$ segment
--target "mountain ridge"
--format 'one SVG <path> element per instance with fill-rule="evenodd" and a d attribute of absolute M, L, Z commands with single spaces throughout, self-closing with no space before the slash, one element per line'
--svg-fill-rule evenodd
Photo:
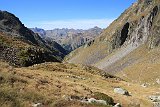
<path fill-rule="evenodd" d="M 47 61 L 62 61 L 63 57 L 67 54 L 66 50 L 61 47 L 58 43 L 49 41 L 50 40 L 47 41 L 43 39 L 37 34 L 32 31 L 23 25 L 19 19 L 14 15 L 6 11 L 0 11 L 0 51 L 1 51 L 0 55 L 0 59 L 2 59 L 8 62 L 13 65 L 18 66 L 29 66 L 34 64 L 41 63 Z"/>
<path fill-rule="evenodd" d="M 51 30 L 46 30 L 39 28 L 29 28 L 36 33 L 37 33 L 43 38 L 48 38 L 52 39 L 58 43 L 64 48 L 70 52 L 85 44 L 91 42 L 89 41 L 93 41 L 98 35 L 99 37 L 99 34 L 104 30 L 96 26 L 94 28 L 86 29 L 88 30 L 78 29 L 70 29 L 66 28 L 58 29 L 58 28 Z"/>
<path fill-rule="evenodd" d="M 120 17 L 113 22 L 111 24 L 108 28 L 104 30 L 100 36 L 95 39 L 92 43 L 86 46 L 83 46 L 76 50 L 72 52 L 66 57 L 66 61 L 70 63 L 77 63 L 89 65 L 92 65 L 101 69 L 107 72 L 112 73 L 116 75 L 117 72 L 123 72 L 123 69 L 127 69 L 126 73 L 130 70 L 126 68 L 132 66 L 136 67 L 135 65 L 141 64 L 145 64 L 148 65 L 142 60 L 148 60 L 147 63 L 150 60 L 157 58 L 160 43 L 159 41 L 160 39 L 159 34 L 160 6 L 159 8 L 160 2 L 157 0 L 139 0 L 122 13 Z M 150 78 L 154 79 L 151 84 L 157 84 L 155 79 L 159 78 L 160 74 L 158 71 L 156 77 L 152 77 L 152 75 L 148 76 L 147 78 Z M 142 81 L 144 82 L 148 82 L 151 80 L 147 79 L 143 80 L 144 77 L 146 79 L 145 74 L 142 79 L 141 78 L 138 82 L 142 83 Z M 127 76 L 126 78 L 132 78 L 132 73 L 130 72 Z M 136 78 L 136 76 L 140 75 L 140 70 L 135 71 L 133 72 L 137 72 L 135 76 Z M 158 61 L 156 61 L 152 63 L 158 63 Z M 148 54 L 151 52 L 152 54 Z M 151 55 L 155 54 L 155 56 Z M 146 53 L 143 52 L 146 51 Z M 121 77 L 123 77 L 122 74 Z M 149 69 L 148 72 L 150 71 Z M 136 80 L 135 78 L 133 79 Z"/>
<path fill-rule="evenodd" d="M 56 42 L 49 38 L 41 38 L 38 34 L 33 32 L 24 26 L 14 15 L 7 12 L 0 12 L 0 87 L 0 105 L 4 107 L 76 107 L 148 107 L 159 106 L 160 100 L 160 48 L 159 44 L 160 36 L 160 0 L 138 0 L 107 28 L 98 36 L 95 37 L 94 40 L 89 41 L 84 45 L 70 53 L 66 58 L 66 60 L 62 62 L 62 60 L 67 53 L 68 52 Z M 37 29 L 43 34 L 43 29 Z"/>

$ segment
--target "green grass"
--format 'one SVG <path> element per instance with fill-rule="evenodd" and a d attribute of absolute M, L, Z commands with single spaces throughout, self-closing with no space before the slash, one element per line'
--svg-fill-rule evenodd
<path fill-rule="evenodd" d="M 113 105 L 114 103 L 114 102 L 113 98 L 103 93 L 98 92 L 94 92 L 93 95 L 94 98 L 99 100 L 103 100 L 107 102 L 108 104 L 109 105 Z"/>

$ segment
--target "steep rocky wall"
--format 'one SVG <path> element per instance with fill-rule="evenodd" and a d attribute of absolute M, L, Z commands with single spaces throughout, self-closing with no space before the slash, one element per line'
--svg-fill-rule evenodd
<path fill-rule="evenodd" d="M 155 6 L 152 12 L 152 13 L 155 17 L 155 18 L 152 23 L 152 26 L 151 33 L 148 40 L 148 44 L 150 48 L 152 48 L 159 47 L 160 45 L 160 13 L 159 15 L 160 11 L 160 5 L 156 5 L 158 6 Z"/>
<path fill-rule="evenodd" d="M 145 2 L 146 1 L 142 2 L 145 3 L 142 5 L 147 5 L 145 4 L 146 2 L 148 6 L 149 5 L 147 9 L 148 9 L 148 13 L 142 14 L 141 15 L 139 19 L 135 20 L 128 19 L 128 21 L 121 27 L 116 30 L 112 37 L 111 46 L 112 46 L 110 50 L 114 51 L 115 50 L 114 54 L 107 58 L 103 59 L 96 64 L 94 65 L 101 69 L 106 69 L 117 61 L 120 60 L 131 52 L 133 51 L 140 46 L 146 43 L 149 49 L 154 47 L 159 46 L 160 41 L 159 32 L 159 28 L 156 24 L 158 23 L 154 21 L 156 21 L 160 19 L 158 18 L 159 12 L 159 6 L 155 5 L 151 6 L 151 1 Z M 143 8 L 139 9 L 142 10 L 142 9 Z M 138 3 L 137 5 L 139 5 Z"/>
<path fill-rule="evenodd" d="M 130 53 L 141 46 L 142 45 L 147 45 L 147 48 L 150 49 L 159 46 L 160 41 L 159 32 L 159 25 L 160 21 L 159 10 L 160 1 L 158 0 L 138 0 L 136 3 L 132 4 L 132 6 L 126 10 L 125 11 L 125 12 L 121 14 L 121 16 L 117 19 L 106 29 L 104 31 L 99 37 L 95 39 L 94 43 L 83 48 L 82 47 L 74 52 L 74 54 L 71 53 L 68 57 L 68 61 L 72 63 L 76 63 L 91 64 L 102 69 L 107 69 L 108 66 L 110 66 Z"/>
<path fill-rule="evenodd" d="M 112 42 L 114 45 L 113 49 L 116 48 L 121 47 L 123 45 L 133 44 L 134 45 L 139 45 L 144 43 L 147 42 L 149 36 L 155 37 L 154 36 L 155 30 L 155 28 L 157 32 L 158 30 L 157 26 L 155 26 L 155 19 L 156 21 L 159 14 L 159 6 L 153 6 L 155 7 L 149 6 L 147 7 L 149 8 L 145 8 L 150 12 L 144 14 L 143 12 L 143 14 L 141 13 L 139 17 L 140 17 L 139 19 L 135 20 L 128 19 L 123 25 L 124 26 L 122 26 L 116 30 L 117 31 L 113 34 L 112 38 L 113 38 Z M 142 10 L 142 8 L 139 9 Z M 152 4 L 147 4 L 150 5 Z"/>

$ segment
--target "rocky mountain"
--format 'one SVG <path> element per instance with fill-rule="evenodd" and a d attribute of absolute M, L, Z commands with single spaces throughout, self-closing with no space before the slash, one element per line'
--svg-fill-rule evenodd
<path fill-rule="evenodd" d="M 160 56 L 159 58 L 160 52 L 160 0 L 139 0 L 135 3 L 123 13 L 122 13 L 120 17 L 113 22 L 109 27 L 105 29 L 99 37 L 95 39 L 95 41 L 89 43 L 70 53 L 66 59 L 69 63 L 77 63 L 95 66 L 107 72 L 117 75 L 130 81 L 142 84 L 146 83 L 150 85 L 158 85 L 157 80 L 160 80 L 159 64 L 160 66 Z"/>
<path fill-rule="evenodd" d="M 96 27 L 86 30 L 78 29 L 77 30 L 73 29 L 69 29 L 65 28 L 61 29 L 45 30 L 38 28 L 31 28 L 31 30 L 35 32 L 36 33 L 37 33 L 43 38 L 50 38 L 54 40 L 52 41 L 55 41 L 61 45 L 62 45 L 62 47 L 69 51 L 72 51 L 89 42 L 94 40 L 103 30 L 103 29 Z"/>
<path fill-rule="evenodd" d="M 63 58 L 67 53 L 58 43 L 47 40 L 42 39 L 38 34 L 36 34 L 32 31 L 24 26 L 18 18 L 12 14 L 8 12 L 4 11 L 0 11 L 0 59 L 2 59 L 8 62 L 10 62 L 10 64 L 17 66 L 27 66 L 48 61 L 62 61 Z"/>
<path fill-rule="evenodd" d="M 45 38 L 46 33 L 44 29 L 41 29 L 36 27 L 34 28 L 30 28 L 32 31 L 39 34 L 41 38 Z"/>
<path fill-rule="evenodd" d="M 56 42 L 53 41 L 49 38 L 42 38 L 36 33 L 34 33 L 23 25 L 14 15 L 4 11 L 0 11 L 0 87 L 0 103 L 1 107 L 159 107 L 160 103 L 160 33 L 160 0 L 138 0 L 107 28 L 98 36 L 93 40 L 88 42 L 68 55 L 63 63 L 59 63 L 64 56 L 66 51 Z M 44 30 L 39 28 L 40 33 L 43 34 Z M 19 67 L 21 66 L 29 66 L 27 67 Z"/>

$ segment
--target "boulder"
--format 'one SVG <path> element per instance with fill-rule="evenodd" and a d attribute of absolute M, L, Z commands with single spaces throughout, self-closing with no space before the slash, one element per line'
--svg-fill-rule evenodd
<path fill-rule="evenodd" d="M 141 86 L 141 87 L 146 88 L 147 86 L 147 84 L 143 83 Z"/>
<path fill-rule="evenodd" d="M 156 95 L 151 95 L 153 96 L 149 96 L 149 99 L 153 102 L 160 102 L 160 96 Z"/>
<path fill-rule="evenodd" d="M 42 103 L 36 103 L 31 105 L 33 106 L 31 107 L 41 107 L 42 105 Z"/>
<path fill-rule="evenodd" d="M 160 84 L 160 79 L 156 79 L 156 83 L 159 84 Z"/>
<path fill-rule="evenodd" d="M 89 101 L 87 102 L 92 103 L 96 103 L 100 104 L 107 105 L 106 101 L 102 100 L 98 100 L 94 98 L 91 98 L 87 100 Z"/>
<path fill-rule="evenodd" d="M 153 102 L 153 106 L 156 107 L 160 107 L 160 102 Z"/>
<path fill-rule="evenodd" d="M 112 107 L 121 107 L 120 103 L 117 103 L 117 104 Z"/>
<path fill-rule="evenodd" d="M 128 97 L 129 93 L 127 90 L 120 88 L 116 88 L 115 87 L 114 92 L 122 95 L 127 95 Z"/>

